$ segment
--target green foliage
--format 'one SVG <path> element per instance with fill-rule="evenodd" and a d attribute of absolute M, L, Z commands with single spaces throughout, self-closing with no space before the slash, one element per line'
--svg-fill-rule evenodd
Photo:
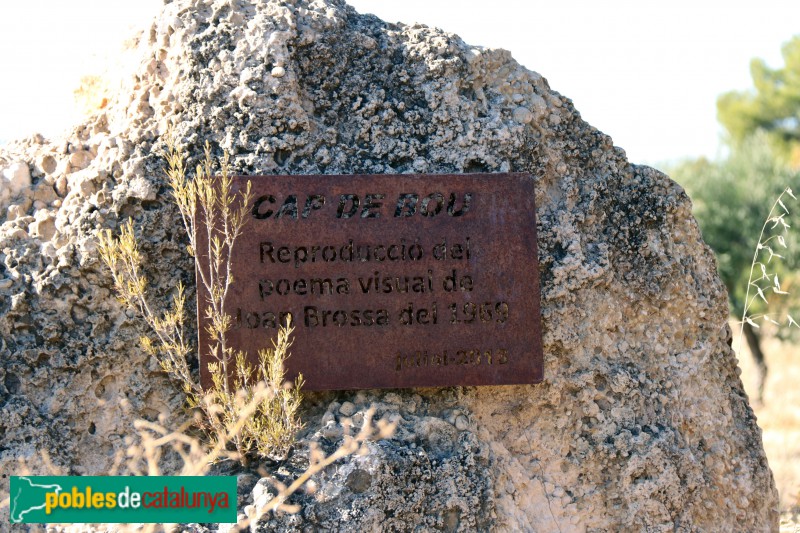
<path fill-rule="evenodd" d="M 292 445 L 294 435 L 300 427 L 297 417 L 301 402 L 300 389 L 302 385 L 302 376 L 298 377 L 293 386 L 286 386 L 283 366 L 290 346 L 291 329 L 284 328 L 279 330 L 278 336 L 271 349 L 259 350 L 259 364 L 255 367 L 249 364 L 241 351 L 231 352 L 234 357 L 234 377 L 230 381 L 222 371 L 220 362 L 210 363 L 209 367 L 212 377 L 213 385 L 202 400 L 208 405 L 208 415 L 213 422 L 208 426 L 217 425 L 224 428 L 231 428 L 241 423 L 241 430 L 234 441 L 242 453 L 256 452 L 264 457 L 283 453 Z M 252 403 L 261 389 L 266 386 L 270 392 L 262 401 L 257 401 L 252 415 L 242 419 L 241 414 L 244 406 Z"/>
<path fill-rule="evenodd" d="M 748 137 L 760 130 L 765 131 L 776 154 L 785 160 L 794 168 L 800 168 L 800 36 L 797 36 L 783 46 L 782 53 L 785 65 L 783 67 L 772 69 L 761 59 L 754 59 L 751 63 L 751 72 L 755 90 L 729 92 L 721 96 L 717 103 L 719 120 L 729 133 L 734 146 L 744 142 Z"/>
<path fill-rule="evenodd" d="M 285 382 L 284 365 L 290 345 L 291 326 L 281 329 L 272 346 L 259 351 L 259 362 L 255 367 L 249 363 L 245 354 L 229 346 L 227 339 L 232 320 L 224 310 L 224 304 L 233 281 L 230 259 L 237 239 L 240 235 L 251 199 L 250 189 L 232 195 L 227 154 L 220 163 L 220 176 L 215 175 L 209 145 L 206 144 L 203 164 L 198 165 L 194 179 L 187 179 L 183 152 L 169 139 L 167 147 L 168 178 L 190 242 L 187 252 L 195 259 L 197 279 L 210 297 L 199 305 L 208 319 L 209 351 L 214 361 L 209 366 L 213 384 L 209 390 L 203 390 L 186 361 L 193 350 L 185 333 L 185 304 L 184 287 L 179 284 L 171 309 L 159 313 L 151 307 L 147 293 L 147 281 L 142 269 L 143 258 L 130 220 L 123 227 L 116 238 L 109 229 L 98 234 L 98 246 L 101 258 L 111 271 L 116 291 L 121 302 L 138 313 L 149 327 L 151 334 L 142 337 L 141 342 L 146 351 L 157 358 L 163 370 L 175 380 L 186 395 L 188 405 L 204 412 L 198 426 L 206 433 L 208 442 L 233 443 L 240 460 L 246 461 L 249 454 L 280 455 L 286 452 L 300 426 L 299 418 L 301 376 L 292 384 Z M 198 220 L 207 233 L 207 248 L 197 249 Z"/>
<path fill-rule="evenodd" d="M 763 316 L 768 310 L 765 294 L 789 292 L 784 289 L 797 279 L 796 268 L 798 264 L 794 233 L 786 231 L 791 224 L 792 193 L 783 193 L 788 188 L 800 191 L 800 175 L 773 157 L 766 133 L 759 133 L 743 140 L 728 158 L 717 163 L 702 159 L 685 162 L 672 169 L 671 175 L 685 187 L 694 203 L 694 212 L 705 240 L 717 254 L 720 275 L 728 290 L 733 316 L 743 317 L 746 311 L 748 317 Z M 785 310 L 788 301 L 771 303 Z"/>

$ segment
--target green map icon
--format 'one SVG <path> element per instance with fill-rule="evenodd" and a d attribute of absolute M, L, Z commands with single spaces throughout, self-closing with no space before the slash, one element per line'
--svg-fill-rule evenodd
<path fill-rule="evenodd" d="M 11 476 L 10 499 L 10 521 L 13 523 L 19 523 L 25 520 L 28 513 L 39 511 L 44 511 L 46 503 L 45 496 L 48 493 L 60 493 L 64 490 L 59 484 L 45 484 L 36 482 L 25 476 Z"/>

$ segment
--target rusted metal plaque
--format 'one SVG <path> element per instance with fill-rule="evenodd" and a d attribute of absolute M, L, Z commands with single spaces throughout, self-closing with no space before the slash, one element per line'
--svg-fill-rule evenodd
<path fill-rule="evenodd" d="M 330 175 L 258 176 L 234 178 L 234 190 L 243 190 L 250 180 L 255 200 L 248 207 L 249 216 L 231 257 L 234 282 L 224 307 L 234 320 L 229 336 L 231 345 L 248 353 L 255 363 L 258 348 L 270 346 L 279 325 L 290 315 L 296 331 L 286 370 L 291 378 L 301 371 L 310 390 L 539 383 L 543 376 L 540 303 L 533 179 L 527 174 L 472 174 L 464 175 Z M 200 359 L 203 384 L 210 385 L 208 342 L 203 311 L 200 315 Z M 207 296 L 198 283 L 198 306 L 202 310 Z"/>

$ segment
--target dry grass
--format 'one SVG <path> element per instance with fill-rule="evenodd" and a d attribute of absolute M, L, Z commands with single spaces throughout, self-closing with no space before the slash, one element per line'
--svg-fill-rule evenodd
<path fill-rule="evenodd" d="M 166 139 L 167 176 L 189 240 L 187 251 L 195 259 L 197 286 L 206 292 L 203 298 L 198 291 L 198 306 L 206 317 L 208 368 L 213 383 L 204 389 L 191 371 L 188 360 L 195 347 L 187 334 L 186 298 L 183 284 L 178 283 L 171 309 L 163 310 L 154 307 L 147 291 L 148 281 L 144 271 L 144 260 L 131 219 L 124 224 L 116 237 L 109 228 L 99 232 L 97 241 L 100 257 L 111 273 L 118 298 L 124 305 L 138 314 L 150 331 L 141 338 L 142 347 L 157 359 L 163 369 L 185 393 L 188 407 L 201 411 L 204 415 L 196 425 L 206 433 L 209 442 L 233 442 L 242 463 L 246 463 L 251 455 L 281 457 L 288 451 L 301 424 L 299 418 L 301 374 L 291 383 L 285 381 L 284 363 L 289 354 L 291 328 L 289 324 L 283 325 L 271 347 L 266 346 L 258 352 L 258 365 L 250 364 L 245 353 L 229 345 L 228 334 L 233 320 L 224 308 L 233 280 L 231 269 L 234 248 L 249 213 L 248 206 L 252 199 L 249 182 L 245 191 L 232 192 L 229 161 L 227 153 L 219 160 L 219 175 L 215 175 L 210 144 L 206 142 L 203 164 L 198 165 L 193 179 L 188 178 L 184 153 L 170 134 Z M 243 406 L 251 401 L 260 385 L 267 389 L 258 408 L 248 417 L 240 417 Z M 206 237 L 202 248 L 198 233 L 201 228 Z M 233 430 L 240 420 L 241 426 Z"/>
<path fill-rule="evenodd" d="M 776 339 L 763 340 L 763 346 L 769 370 L 765 390 L 764 403 L 760 405 L 754 404 L 753 408 L 758 418 L 758 424 L 762 429 L 765 450 L 780 494 L 781 508 L 787 520 L 791 514 L 797 517 L 800 506 L 800 346 L 782 342 Z M 745 345 L 738 362 L 742 370 L 742 380 L 749 397 L 754 399 L 757 389 L 758 371 Z M 783 524 L 782 531 L 800 531 L 796 520 Z"/>

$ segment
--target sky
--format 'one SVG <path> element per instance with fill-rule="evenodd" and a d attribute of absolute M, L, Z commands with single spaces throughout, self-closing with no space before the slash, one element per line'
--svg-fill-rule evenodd
<path fill-rule="evenodd" d="M 468 44 L 509 50 L 517 61 L 545 77 L 553 89 L 572 99 L 585 120 L 611 136 L 615 144 L 625 149 L 631 161 L 656 165 L 689 157 L 719 157 L 721 129 L 716 120 L 716 97 L 724 91 L 750 89 L 749 60 L 760 56 L 773 66 L 781 66 L 781 45 L 800 32 L 800 0 L 721 1 L 704 0 L 661 2 L 650 1 L 524 0 L 353 0 L 349 2 L 361 13 L 372 13 L 389 22 L 422 23 L 460 35 Z M 113 58 L 123 39 L 148 23 L 159 12 L 160 0 L 73 0 L 66 2 L 30 0 L 4 2 L 0 14 L 0 142 L 37 132 L 52 136 L 65 130 L 78 119 L 72 94 L 82 75 L 100 72 L 105 61 Z"/>

